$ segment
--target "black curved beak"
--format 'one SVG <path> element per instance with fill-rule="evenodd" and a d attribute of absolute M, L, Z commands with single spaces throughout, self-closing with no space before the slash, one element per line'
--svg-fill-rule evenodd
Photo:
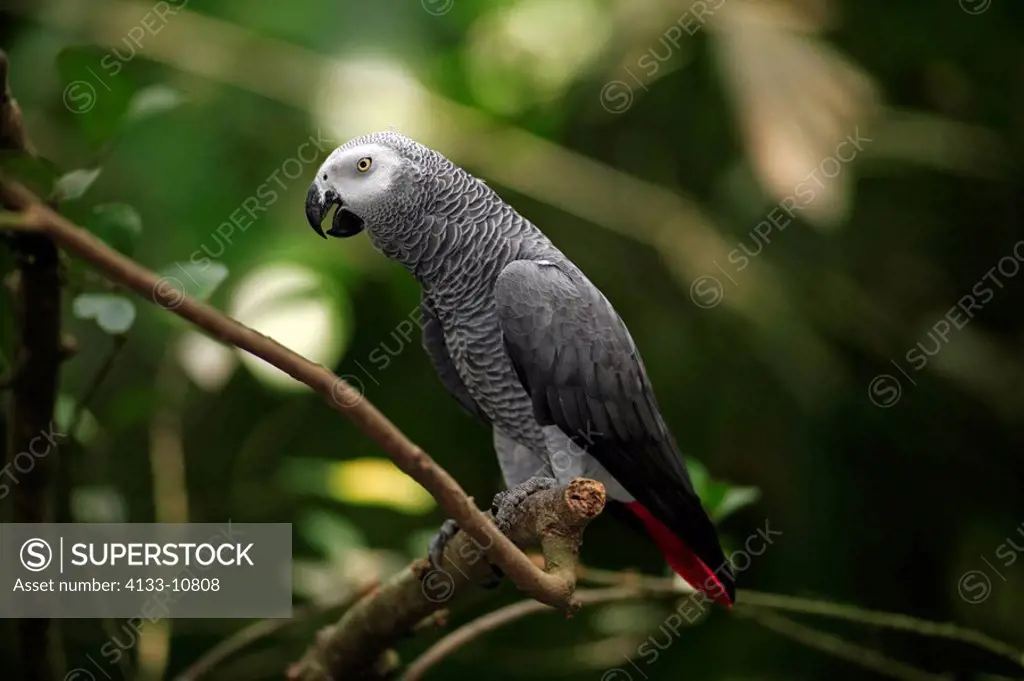
<path fill-rule="evenodd" d="M 322 228 L 321 224 L 325 216 L 332 206 L 336 203 L 340 204 L 340 200 L 334 191 L 328 190 L 322 195 L 316 185 L 312 185 L 307 193 L 305 204 L 305 210 L 307 219 L 310 225 L 322 238 L 326 239 L 327 237 Z"/>
<path fill-rule="evenodd" d="M 336 237 L 346 237 L 355 235 L 363 230 L 363 220 L 359 217 L 344 207 L 344 203 L 335 191 L 328 189 L 322 195 L 315 184 L 310 187 L 307 195 L 305 205 L 306 217 L 311 227 L 322 237 L 326 239 L 328 235 Z M 331 228 L 325 233 L 321 225 L 322 221 L 333 206 L 337 206 Z"/>

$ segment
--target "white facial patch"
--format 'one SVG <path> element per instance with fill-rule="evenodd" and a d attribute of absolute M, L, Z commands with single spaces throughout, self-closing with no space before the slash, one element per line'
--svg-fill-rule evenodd
<path fill-rule="evenodd" d="M 322 166 L 317 180 L 322 188 L 334 190 L 344 203 L 357 213 L 362 208 L 368 208 L 375 202 L 384 199 L 391 185 L 396 171 L 402 160 L 392 149 L 373 143 L 350 148 L 340 148 L 334 151 Z"/>

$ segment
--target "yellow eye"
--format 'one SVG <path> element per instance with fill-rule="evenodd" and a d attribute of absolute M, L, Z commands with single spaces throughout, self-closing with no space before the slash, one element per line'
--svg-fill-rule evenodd
<path fill-rule="evenodd" d="M 368 157 L 364 157 L 357 160 L 356 167 L 359 172 L 367 172 L 370 168 L 372 164 L 372 159 Z"/>

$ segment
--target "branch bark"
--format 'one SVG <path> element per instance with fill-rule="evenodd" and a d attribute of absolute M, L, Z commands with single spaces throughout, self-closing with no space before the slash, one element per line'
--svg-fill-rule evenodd
<path fill-rule="evenodd" d="M 14 347 L 12 386 L 6 476 L 11 483 L 13 502 L 13 523 L 42 523 L 55 521 L 54 485 L 58 456 L 51 444 L 41 455 L 33 447 L 43 434 L 51 433 L 62 354 L 60 321 L 61 307 L 61 287 L 59 253 L 52 240 L 45 233 L 16 234 L 11 244 L 17 270 L 15 298 L 16 337 Z M 58 633 L 51 619 L 20 619 L 16 625 L 24 681 L 56 681 L 62 658 Z M 20 110 L 13 98 L 8 80 L 9 64 L 6 54 L 0 51 L 0 150 L 36 155 L 22 125 Z"/>

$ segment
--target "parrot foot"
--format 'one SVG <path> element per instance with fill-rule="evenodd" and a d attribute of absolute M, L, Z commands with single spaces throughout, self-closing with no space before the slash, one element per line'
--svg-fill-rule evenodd
<path fill-rule="evenodd" d="M 430 541 L 428 545 L 428 559 L 433 569 L 443 571 L 444 551 L 448 543 L 461 531 L 457 521 L 448 518 L 442 525 L 438 532 Z M 486 589 L 492 589 L 498 586 L 503 575 L 499 568 L 491 565 L 493 573 L 480 586 Z"/>
<path fill-rule="evenodd" d="M 511 529 L 518 507 L 526 498 L 534 493 L 557 486 L 557 479 L 541 477 L 533 477 L 494 496 L 491 511 L 496 525 L 505 535 Z M 460 531 L 459 525 L 453 519 L 448 519 L 442 525 L 438 532 L 428 543 L 428 559 L 433 569 L 443 571 L 444 553 L 446 546 Z M 480 585 L 486 589 L 492 589 L 498 586 L 504 573 L 498 566 L 490 565 L 493 575 Z"/>
<path fill-rule="evenodd" d="M 507 535 L 511 528 L 519 505 L 528 497 L 537 492 L 557 486 L 558 482 L 554 478 L 538 477 L 533 477 L 498 494 L 493 498 L 491 511 L 495 524 L 502 533 Z M 483 585 L 486 588 L 494 588 L 505 574 L 497 565 L 489 564 L 494 574 L 494 579 Z"/>
<path fill-rule="evenodd" d="M 558 482 L 554 478 L 538 477 L 533 477 L 494 496 L 492 503 L 492 512 L 496 524 L 503 534 L 508 534 L 517 513 L 518 506 L 527 498 L 534 493 L 557 486 Z"/>

